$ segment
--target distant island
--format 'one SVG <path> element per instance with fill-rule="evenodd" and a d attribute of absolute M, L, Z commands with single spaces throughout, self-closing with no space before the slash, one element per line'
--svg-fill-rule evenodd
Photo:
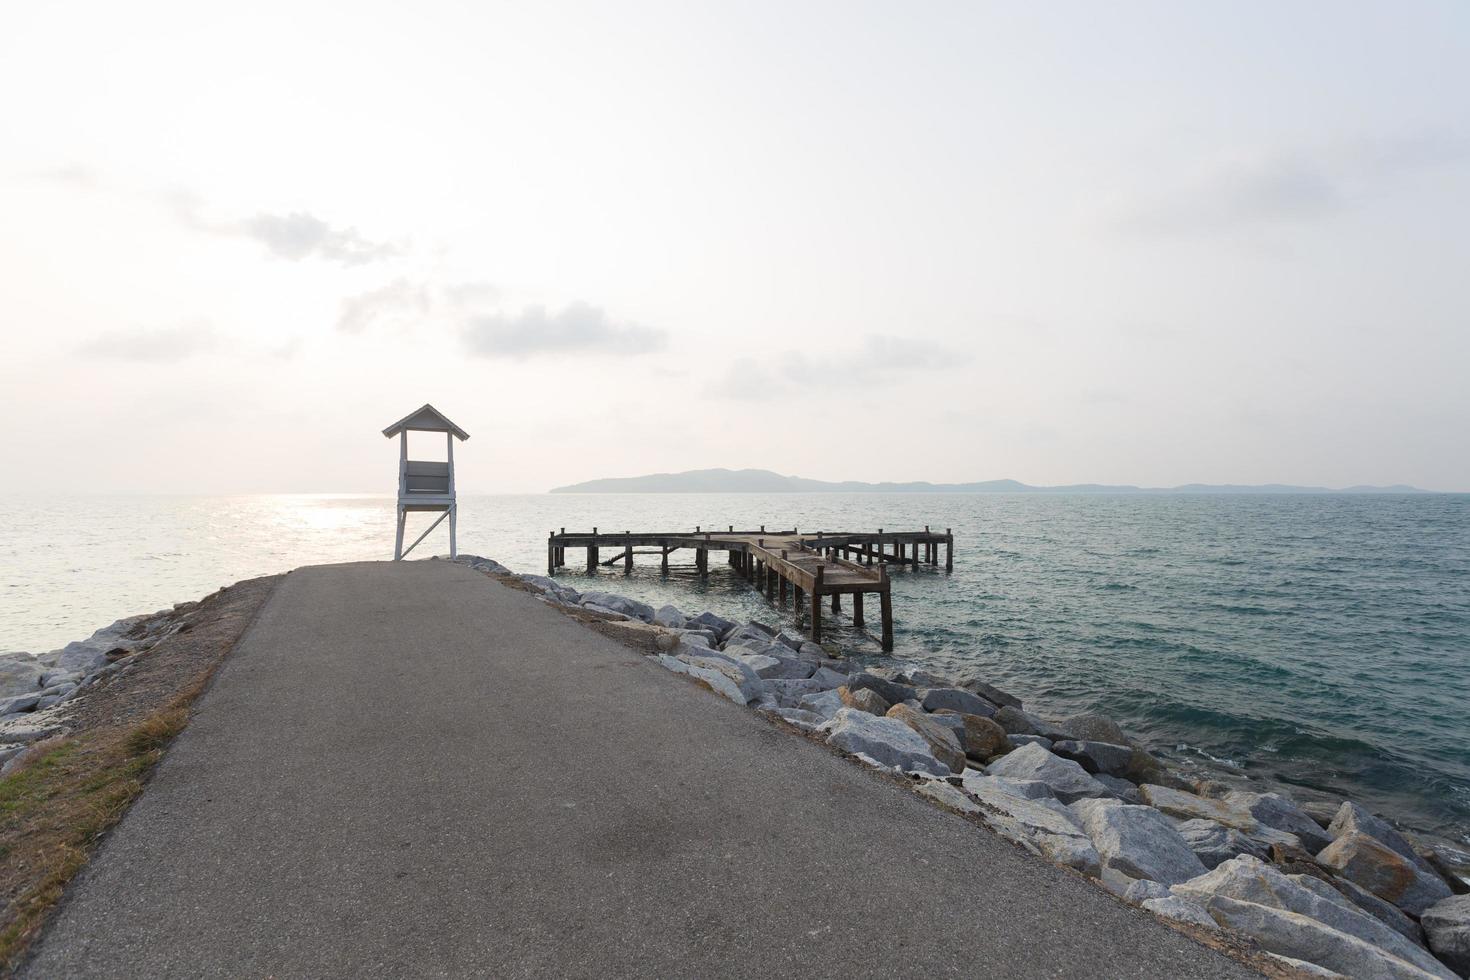
<path fill-rule="evenodd" d="M 1058 486 L 1035 486 L 1008 479 L 952 484 L 937 484 L 928 482 L 872 483 L 853 481 L 832 482 L 781 475 L 768 470 L 752 469 L 734 470 L 719 468 L 631 477 L 598 479 L 552 489 L 550 493 L 1018 493 L 1176 493 L 1229 494 L 1426 493 L 1431 492 L 1405 485 L 1334 488 L 1274 484 L 1256 485 L 1223 485 L 1189 484 L 1165 488 L 1150 488 L 1128 485 L 1081 484 Z"/>

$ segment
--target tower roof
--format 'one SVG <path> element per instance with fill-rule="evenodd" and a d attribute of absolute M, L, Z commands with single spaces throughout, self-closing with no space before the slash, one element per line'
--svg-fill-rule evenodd
<path fill-rule="evenodd" d="M 390 438 L 405 430 L 418 431 L 449 432 L 462 441 L 467 440 L 470 435 L 454 423 L 430 404 L 426 404 L 383 430 L 383 435 Z"/>

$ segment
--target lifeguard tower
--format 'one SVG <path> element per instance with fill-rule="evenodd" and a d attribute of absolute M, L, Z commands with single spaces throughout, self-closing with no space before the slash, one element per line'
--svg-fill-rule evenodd
<path fill-rule="evenodd" d="M 396 535 L 394 561 L 401 560 L 447 517 L 449 522 L 449 557 L 457 556 L 456 537 L 457 506 L 455 497 L 454 440 L 468 440 L 469 435 L 431 405 L 427 404 L 385 429 L 382 434 L 388 438 L 399 435 L 400 449 Z M 408 459 L 408 432 L 441 432 L 446 434 L 446 461 L 417 461 Z M 437 512 L 441 515 L 405 550 L 403 546 L 407 513 L 416 512 Z"/>

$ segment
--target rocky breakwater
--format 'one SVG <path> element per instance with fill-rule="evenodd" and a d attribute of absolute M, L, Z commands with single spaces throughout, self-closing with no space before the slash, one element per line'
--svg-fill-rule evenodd
<path fill-rule="evenodd" d="M 185 602 L 165 610 L 121 619 L 94 632 L 90 637 L 41 654 L 22 652 L 0 653 L 0 775 L 6 774 L 29 743 L 63 730 L 71 702 L 125 674 L 162 639 L 189 628 L 190 615 L 201 603 Z"/>
<path fill-rule="evenodd" d="M 550 578 L 518 575 L 488 559 L 465 557 L 462 562 L 500 576 L 512 576 L 553 605 L 590 612 L 650 631 L 657 662 L 735 702 L 804 732 L 867 765 L 906 778 L 921 795 L 982 824 L 1034 854 L 1083 875 L 1120 898 L 1199 935 L 1227 933 L 1288 968 L 1313 976 L 1444 978 L 1470 975 L 1470 886 L 1447 869 L 1436 853 L 1416 847 L 1394 827 L 1349 800 L 1332 809 L 1305 808 L 1286 795 L 1181 778 L 1104 715 L 1045 718 L 982 677 L 946 677 L 925 670 L 859 666 L 829 649 L 763 623 L 736 623 L 706 611 L 690 617 L 669 604 L 660 608 L 606 592 L 580 593 Z"/>

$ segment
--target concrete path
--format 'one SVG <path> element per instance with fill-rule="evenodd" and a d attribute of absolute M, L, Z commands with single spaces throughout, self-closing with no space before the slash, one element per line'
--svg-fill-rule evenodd
<path fill-rule="evenodd" d="M 287 577 L 230 659 L 147 789 L 77 884 L 24 972 L 31 977 L 827 976 L 1242 977 L 1255 975 L 1078 880 L 811 742 L 792 736 L 542 605 L 464 567 L 440 561 L 307 567 Z"/>

